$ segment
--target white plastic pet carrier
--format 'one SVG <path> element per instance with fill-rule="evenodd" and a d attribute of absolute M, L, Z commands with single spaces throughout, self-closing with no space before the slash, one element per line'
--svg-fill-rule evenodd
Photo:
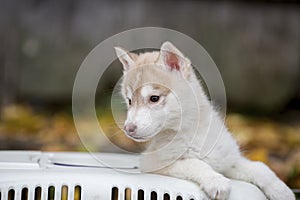
<path fill-rule="evenodd" d="M 19 151 L 4 151 L 0 153 L 0 200 L 193 200 L 208 199 L 204 193 L 200 189 L 198 185 L 188 181 L 175 178 L 151 174 L 147 174 L 139 173 L 139 156 L 118 154 L 105 154 L 71 153 L 50 153 Z M 237 181 L 232 181 L 232 189 L 230 195 L 230 200 L 253 200 L 266 199 L 260 190 L 256 187 L 248 183 Z"/>

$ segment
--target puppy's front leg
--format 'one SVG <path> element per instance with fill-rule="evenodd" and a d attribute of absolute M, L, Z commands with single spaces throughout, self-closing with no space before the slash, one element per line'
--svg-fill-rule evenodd
<path fill-rule="evenodd" d="M 201 160 L 194 158 L 190 159 L 185 159 L 176 161 L 175 163 L 159 171 L 158 173 L 179 178 L 193 181 L 199 184 L 201 188 L 205 191 L 209 198 L 219 200 L 224 200 L 228 198 L 230 190 L 230 180 L 226 178 L 222 175 L 213 170 L 208 164 Z"/>
<path fill-rule="evenodd" d="M 295 198 L 293 193 L 285 184 L 285 183 L 278 178 L 276 176 L 266 165 L 260 162 L 256 162 L 248 160 L 242 157 L 238 162 L 225 172 L 225 175 L 230 178 L 246 181 L 254 184 L 258 186 L 265 194 L 270 200 L 294 200 Z"/>

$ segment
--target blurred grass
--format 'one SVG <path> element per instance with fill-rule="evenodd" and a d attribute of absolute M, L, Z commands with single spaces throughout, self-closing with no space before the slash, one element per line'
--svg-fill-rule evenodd
<path fill-rule="evenodd" d="M 22 105 L 12 105 L 4 108 L 1 114 L 0 125 L 0 149 L 34 150 L 55 151 L 73 150 L 76 151 L 82 151 L 83 149 L 77 136 L 72 117 L 70 114 L 64 112 L 60 112 L 54 115 L 34 112 L 31 107 Z"/>
<path fill-rule="evenodd" d="M 229 113 L 226 119 L 226 123 L 240 145 L 243 152 L 249 159 L 261 161 L 265 163 L 271 167 L 283 181 L 293 188 L 300 188 L 300 122 L 293 125 L 265 118 L 256 118 L 234 113 Z M 0 125 L 0 150 L 31 150 L 54 151 L 85 151 L 77 134 L 71 113 L 66 111 L 61 111 L 54 114 L 47 112 L 35 111 L 32 107 L 24 105 L 12 105 L 4 108 L 1 114 Z M 143 145 L 135 143 L 127 138 L 116 124 L 110 111 L 105 111 L 98 116 L 100 124 L 110 141 L 121 148 L 133 152 L 139 152 L 143 149 Z M 110 151 L 109 144 L 104 144 L 99 141 L 99 150 L 104 151 Z"/>
<path fill-rule="evenodd" d="M 241 146 L 241 149 L 245 156 L 252 160 L 262 161 L 271 167 L 276 172 L 278 176 L 292 187 L 296 188 L 300 188 L 300 124 L 291 125 L 268 119 L 247 117 L 239 114 L 229 114 L 226 121 L 229 128 Z"/>

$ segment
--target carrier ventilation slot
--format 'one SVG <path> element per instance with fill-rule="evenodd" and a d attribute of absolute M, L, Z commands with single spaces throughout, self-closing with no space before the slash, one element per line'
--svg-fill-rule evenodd
<path fill-rule="evenodd" d="M 111 200 L 118 200 L 118 195 L 119 191 L 117 187 L 113 187 L 111 193 Z"/>
<path fill-rule="evenodd" d="M 75 191 L 74 194 L 75 192 L 74 196 L 74 200 L 81 200 L 81 186 L 77 185 L 76 187 L 75 185 Z"/>
<path fill-rule="evenodd" d="M 68 200 L 68 186 L 64 185 L 63 185 L 61 189 L 61 200 Z"/>
<path fill-rule="evenodd" d="M 124 194 L 124 200 L 131 200 L 131 189 L 130 188 L 126 188 L 124 192 L 125 196 Z"/>
<path fill-rule="evenodd" d="M 163 200 L 170 200 L 170 195 L 167 193 L 166 192 L 163 196 Z"/>
<path fill-rule="evenodd" d="M 180 195 L 176 197 L 176 200 L 183 200 L 183 199 Z"/>
<path fill-rule="evenodd" d="M 42 191 L 41 187 L 36 187 L 35 189 L 34 196 L 34 200 L 41 200 L 41 195 Z"/>
<path fill-rule="evenodd" d="M 15 190 L 14 189 L 10 189 L 8 193 L 8 200 L 14 200 L 15 198 Z"/>
<path fill-rule="evenodd" d="M 28 187 L 27 189 L 26 187 L 22 189 L 21 196 L 21 200 L 28 200 Z"/>
<path fill-rule="evenodd" d="M 55 196 L 55 187 L 54 186 L 50 186 L 49 188 L 48 186 L 48 196 L 47 200 L 54 200 Z"/>
<path fill-rule="evenodd" d="M 151 198 L 151 200 L 157 200 L 157 193 L 154 191 L 152 191 L 150 196 Z"/>
<path fill-rule="evenodd" d="M 138 191 L 138 200 L 144 200 L 144 190 L 140 189 Z"/>

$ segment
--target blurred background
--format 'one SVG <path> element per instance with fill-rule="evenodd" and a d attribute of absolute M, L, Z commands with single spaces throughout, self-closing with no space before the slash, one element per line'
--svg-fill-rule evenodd
<path fill-rule="evenodd" d="M 198 1 L 181 0 L 163 1 L 101 1 L 91 0 L 87 1 L 73 0 L 54 1 L 48 0 L 2 0 L 0 10 L 0 150 L 85 151 L 77 134 L 72 117 L 71 103 L 73 82 L 81 63 L 87 55 L 98 43 L 115 34 L 133 28 L 151 26 L 170 28 L 188 35 L 200 43 L 212 57 L 219 69 L 223 78 L 227 95 L 228 107 L 226 122 L 240 144 L 245 155 L 251 159 L 265 162 L 291 187 L 300 189 L 300 3 L 293 1 Z M 96 100 L 99 120 L 110 140 L 119 147 L 136 152 L 143 150 L 143 144 L 136 144 L 126 139 L 115 123 L 111 113 L 110 102 L 111 92 L 121 75 L 121 65 L 116 60 L 101 81 Z M 110 145 L 100 141 L 95 151 L 110 151 Z"/>

